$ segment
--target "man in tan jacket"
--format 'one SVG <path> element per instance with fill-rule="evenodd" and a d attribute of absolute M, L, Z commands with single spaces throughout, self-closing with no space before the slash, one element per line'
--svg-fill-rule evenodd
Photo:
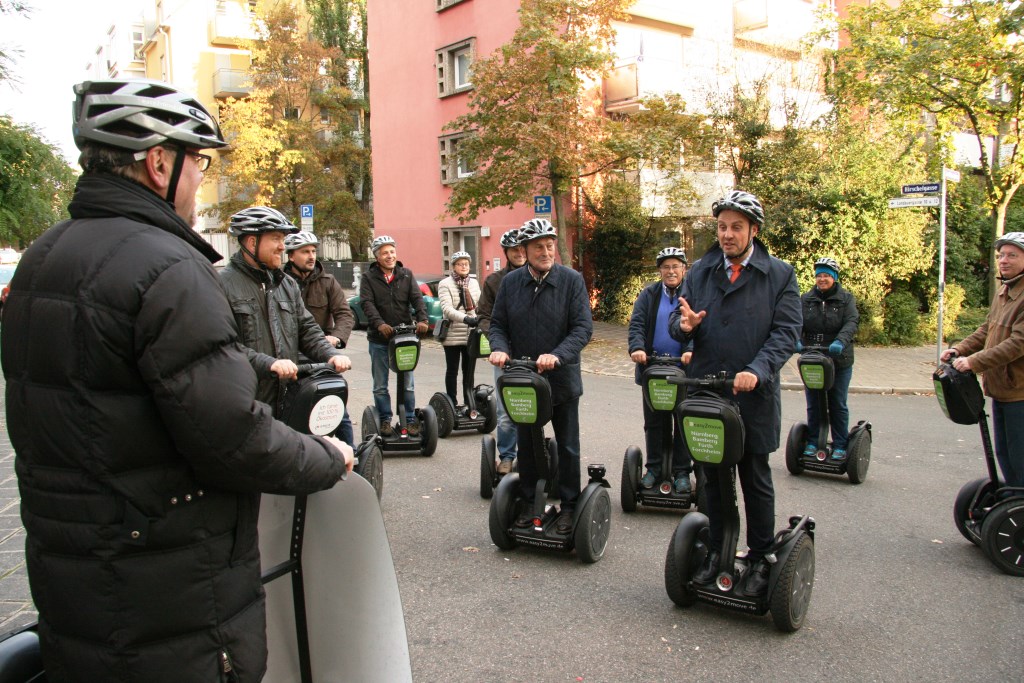
<path fill-rule="evenodd" d="M 1001 285 L 990 309 L 987 319 L 973 334 L 942 354 L 942 360 L 947 360 L 956 354 L 953 365 L 958 371 L 972 371 L 983 375 L 984 394 L 991 396 L 996 455 L 1007 486 L 1024 486 L 1024 295 L 1024 231 L 1006 234 L 995 242 Z"/>

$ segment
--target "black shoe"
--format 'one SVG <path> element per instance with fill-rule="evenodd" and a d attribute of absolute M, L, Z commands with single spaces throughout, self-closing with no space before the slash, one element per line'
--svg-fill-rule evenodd
<path fill-rule="evenodd" d="M 767 591 L 771 566 L 766 559 L 762 558 L 753 563 L 746 577 L 743 591 L 747 596 L 756 597 L 763 596 Z"/>
<path fill-rule="evenodd" d="M 533 522 L 534 518 L 532 513 L 523 513 L 517 517 L 514 523 L 515 528 L 524 529 L 532 528 L 535 524 Z"/>
<path fill-rule="evenodd" d="M 556 520 L 555 529 L 556 533 L 563 535 L 569 535 L 573 530 L 573 509 L 567 509 L 563 507 L 560 511 Z"/>
<path fill-rule="evenodd" d="M 708 584 L 712 582 L 718 574 L 718 568 L 721 556 L 719 551 L 710 549 L 704 561 L 692 577 L 693 584 Z"/>

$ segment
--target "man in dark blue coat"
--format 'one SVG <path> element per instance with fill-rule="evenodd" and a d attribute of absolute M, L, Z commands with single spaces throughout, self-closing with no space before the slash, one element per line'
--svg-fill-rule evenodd
<path fill-rule="evenodd" d="M 794 352 L 802 324 L 800 295 L 792 266 L 769 255 L 756 236 L 764 222 L 764 211 L 757 196 L 734 190 L 711 206 L 717 221 L 717 243 L 693 266 L 683 284 L 678 307 L 670 317 L 670 331 L 677 339 L 694 342 L 689 375 L 699 377 L 724 371 L 734 378 L 735 399 L 741 410 L 746 435 L 744 456 L 737 467 L 744 498 L 751 570 L 740 589 L 748 595 L 762 595 L 767 588 L 770 566 L 767 558 L 774 536 L 774 494 L 768 457 L 780 444 L 781 419 L 780 370 Z M 718 487 L 718 477 L 728 475 L 715 468 L 705 468 L 711 537 L 709 557 L 693 576 L 694 583 L 710 583 L 715 577 L 723 541 L 723 505 Z"/>
<path fill-rule="evenodd" d="M 501 282 L 491 315 L 489 338 L 492 350 L 489 361 L 500 368 L 510 359 L 527 357 L 536 360 L 539 371 L 547 376 L 552 390 L 552 423 L 558 447 L 559 490 L 561 505 L 555 531 L 566 535 L 572 532 L 572 516 L 580 491 L 579 398 L 583 393 L 580 365 L 582 350 L 591 339 L 593 326 L 588 294 L 582 276 L 572 269 L 556 263 L 556 231 L 546 219 L 532 219 L 521 228 L 519 244 L 526 247 L 527 265 L 508 274 Z M 519 425 L 518 430 L 520 484 L 524 498 L 532 500 L 537 480 L 537 470 L 533 459 L 544 454 L 534 454 L 528 425 Z M 524 513 L 515 523 L 517 527 L 526 528 L 532 525 L 532 513 Z"/>

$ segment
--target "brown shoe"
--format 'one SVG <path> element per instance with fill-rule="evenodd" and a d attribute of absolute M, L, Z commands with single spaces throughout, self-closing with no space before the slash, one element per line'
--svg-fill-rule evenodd
<path fill-rule="evenodd" d="M 386 420 L 382 420 L 380 424 L 380 435 L 384 437 L 389 437 L 394 436 L 395 433 L 390 421 L 390 419 Z"/>
<path fill-rule="evenodd" d="M 414 437 L 419 436 L 420 432 L 420 423 L 416 420 L 409 420 L 407 423 L 407 432 L 409 436 Z"/>
<path fill-rule="evenodd" d="M 497 475 L 506 475 L 512 472 L 514 464 L 514 459 L 510 458 L 504 458 L 500 460 L 497 469 Z"/>

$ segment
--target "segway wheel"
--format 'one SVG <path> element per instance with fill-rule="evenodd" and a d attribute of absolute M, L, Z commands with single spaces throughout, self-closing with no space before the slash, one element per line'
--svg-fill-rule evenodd
<path fill-rule="evenodd" d="M 438 392 L 433 395 L 429 401 L 428 405 L 432 408 L 436 416 L 438 428 L 438 436 L 441 438 L 447 438 L 451 433 L 454 427 L 455 419 L 455 413 L 450 401 L 449 397 L 445 394 Z"/>
<path fill-rule="evenodd" d="M 1024 498 L 1019 497 L 1003 501 L 992 508 L 985 518 L 981 530 L 981 536 L 984 549 L 993 563 L 1004 573 L 1015 576 L 1024 576 Z"/>
<path fill-rule="evenodd" d="M 549 497 L 558 497 L 558 458 L 557 443 L 554 438 L 545 438 L 545 445 L 546 453 L 548 460 L 549 476 L 547 480 L 547 485 L 545 491 Z"/>
<path fill-rule="evenodd" d="M 806 423 L 800 422 L 793 425 L 789 433 L 786 446 L 786 463 L 788 471 L 793 475 L 797 476 L 801 475 L 804 469 L 801 459 L 803 452 L 807 444 L 807 427 Z"/>
<path fill-rule="evenodd" d="M 961 487 L 955 499 L 953 513 L 955 525 L 962 535 L 975 545 L 981 545 L 981 539 L 977 525 L 967 525 L 971 515 L 971 504 L 977 493 L 978 507 L 991 507 L 994 488 L 989 478 L 980 478 L 967 483 Z"/>
<path fill-rule="evenodd" d="M 364 410 L 361 417 L 361 440 L 365 441 L 372 436 L 379 434 L 380 428 L 380 420 L 378 410 L 373 406 L 367 406 Z"/>
<path fill-rule="evenodd" d="M 861 484 L 865 480 L 870 462 L 872 437 L 870 429 L 860 425 L 856 428 L 849 442 L 848 447 L 847 476 L 852 484 Z"/>
<path fill-rule="evenodd" d="M 709 520 L 703 513 L 690 513 L 681 519 L 674 532 L 667 553 L 665 565 L 665 586 L 670 599 L 679 607 L 690 607 L 698 598 L 691 585 L 691 577 L 707 556 L 707 548 L 699 539 L 700 532 L 709 527 Z"/>
<path fill-rule="evenodd" d="M 778 580 L 772 591 L 770 609 L 775 626 L 780 630 L 786 632 L 794 632 L 800 629 L 803 624 L 810 601 L 813 587 L 815 568 L 814 544 L 810 536 L 803 532 L 800 539 L 796 541 L 780 572 Z"/>
<path fill-rule="evenodd" d="M 497 425 L 497 404 L 494 392 L 490 386 L 485 386 L 485 388 L 478 388 L 476 396 L 477 398 L 477 405 L 484 416 L 484 423 L 478 428 L 478 432 L 485 434 L 493 432 Z"/>
<path fill-rule="evenodd" d="M 606 548 L 610 532 L 611 512 L 610 497 L 606 489 L 594 483 L 599 487 L 589 498 L 580 512 L 574 534 L 574 544 L 577 554 L 583 563 L 594 563 L 601 559 Z"/>
<path fill-rule="evenodd" d="M 629 513 L 637 511 L 637 495 L 642 464 L 642 454 L 637 446 L 629 446 L 626 451 L 624 456 L 620 488 L 620 500 L 623 511 Z"/>
<path fill-rule="evenodd" d="M 501 550 L 512 550 L 518 545 L 510 531 L 517 512 L 517 497 L 515 493 L 519 487 L 519 474 L 511 473 L 503 478 L 496 490 L 489 506 L 489 529 L 492 542 Z"/>
<path fill-rule="evenodd" d="M 493 494 L 494 481 L 496 477 L 496 444 L 494 438 L 489 435 L 485 435 L 481 440 L 480 494 L 483 499 L 490 499 Z"/>
<path fill-rule="evenodd" d="M 436 451 L 438 439 L 438 422 L 436 414 L 432 408 L 428 405 L 419 411 L 419 418 L 421 422 L 422 455 L 426 457 L 432 456 Z"/>
<path fill-rule="evenodd" d="M 378 500 L 381 500 L 384 482 L 383 473 L 383 454 L 379 443 L 379 439 L 375 436 L 364 441 L 357 449 L 356 454 L 358 461 L 355 471 L 372 485 L 376 492 Z"/>

